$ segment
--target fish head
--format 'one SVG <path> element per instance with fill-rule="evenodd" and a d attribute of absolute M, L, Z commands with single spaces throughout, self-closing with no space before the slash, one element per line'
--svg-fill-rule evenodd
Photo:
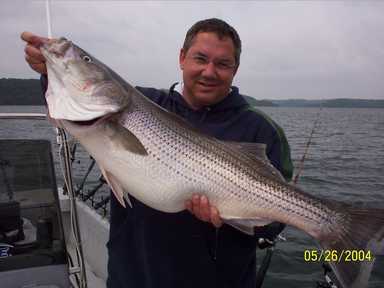
<path fill-rule="evenodd" d="M 46 63 L 48 75 L 48 86 L 46 96 L 50 118 L 76 121 L 89 121 L 113 113 L 120 111 L 129 105 L 130 101 L 130 95 L 129 90 L 123 85 L 121 80 L 111 69 L 91 55 L 65 38 L 59 38 L 44 44 L 40 47 L 41 52 L 46 59 Z"/>

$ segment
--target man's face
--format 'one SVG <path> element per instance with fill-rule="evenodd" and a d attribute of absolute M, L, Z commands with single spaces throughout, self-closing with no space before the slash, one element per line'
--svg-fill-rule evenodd
<path fill-rule="evenodd" d="M 227 37 L 220 40 L 215 33 L 205 32 L 200 32 L 194 38 L 192 46 L 186 51 L 181 48 L 179 60 L 180 67 L 183 72 L 183 80 L 184 84 L 183 97 L 190 106 L 195 109 L 214 104 L 219 102 L 227 96 L 234 77 L 236 73 L 237 69 L 236 63 L 234 55 L 235 49 L 232 39 Z"/>

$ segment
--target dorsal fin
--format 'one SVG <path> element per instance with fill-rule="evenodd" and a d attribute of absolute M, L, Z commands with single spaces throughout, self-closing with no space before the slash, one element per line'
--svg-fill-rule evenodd
<path fill-rule="evenodd" d="M 247 156 L 250 160 L 250 164 L 257 172 L 259 174 L 263 176 L 277 180 L 281 180 L 284 182 L 286 182 L 284 177 L 282 175 L 271 163 L 267 156 L 266 151 L 266 144 L 262 143 L 244 142 L 224 141 L 220 141 L 220 142 L 233 150 L 237 151 Z"/>
<path fill-rule="evenodd" d="M 257 159 L 264 160 L 269 162 L 269 159 L 267 158 L 266 151 L 266 144 L 262 143 L 244 142 L 224 141 L 220 141 L 234 148 L 235 149 L 240 151 L 252 157 L 257 157 Z"/>

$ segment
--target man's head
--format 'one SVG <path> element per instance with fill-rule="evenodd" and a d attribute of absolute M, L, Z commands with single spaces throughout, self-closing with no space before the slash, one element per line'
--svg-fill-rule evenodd
<path fill-rule="evenodd" d="M 221 20 L 213 18 L 197 22 L 187 32 L 183 47 L 180 52 L 179 60 L 183 75 L 184 86 L 183 97 L 192 108 L 197 109 L 219 102 L 227 96 L 234 77 L 237 71 L 240 62 L 241 42 L 236 30 L 225 22 Z"/>

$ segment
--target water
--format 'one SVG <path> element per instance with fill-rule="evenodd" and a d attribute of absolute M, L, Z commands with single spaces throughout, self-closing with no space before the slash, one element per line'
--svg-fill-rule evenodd
<path fill-rule="evenodd" d="M 314 136 L 299 184 L 304 190 L 315 195 L 330 199 L 366 206 L 374 206 L 384 209 L 384 183 L 382 171 L 384 164 L 384 109 L 350 109 L 328 108 L 321 110 L 319 123 Z M 288 227 L 285 231 L 286 242 L 280 242 L 276 249 L 263 287 L 267 288 L 278 287 L 290 288 L 303 287 L 311 288 L 316 287 L 316 281 L 323 280 L 321 263 L 304 262 L 304 250 L 317 249 L 316 243 L 308 236 L 293 228 Z M 307 140 L 319 111 L 317 108 L 261 108 L 281 125 L 285 132 L 291 147 L 292 157 L 296 167 L 303 154 Z M 5 120 L 0 120 L 0 139 L 22 139 L 26 138 L 37 139 L 48 139 L 55 143 L 55 131 L 47 121 Z M 75 182 L 79 183 L 89 164 L 90 160 L 84 150 L 78 149 L 76 154 L 77 160 L 73 165 L 75 171 L 74 176 Z M 370 288 L 384 287 L 384 256 L 377 258 L 370 282 Z M 41 107 L 24 107 L 0 106 L 0 112 L 13 112 L 22 110 L 32 112 L 40 112 L 45 109 Z M 92 180 L 90 186 L 94 185 L 99 175 L 97 170 L 91 176 Z M 60 164 L 56 159 L 55 163 L 57 174 L 60 174 Z M 53 151 L 57 156 L 58 146 L 53 143 Z M 109 192 L 104 188 L 104 196 Z M 59 175 L 59 184 L 63 178 Z M 263 251 L 259 251 L 257 255 L 262 255 Z"/>
<path fill-rule="evenodd" d="M 384 109 L 351 109 L 330 108 L 321 110 L 320 119 L 311 144 L 308 157 L 304 165 L 304 169 L 298 184 L 308 192 L 322 197 L 359 205 L 384 208 L 384 182 L 382 169 L 384 168 Z M 321 263 L 304 262 L 303 257 L 304 250 L 317 249 L 315 242 L 308 236 L 289 226 L 284 233 L 288 241 L 279 244 L 273 258 L 264 286 L 268 288 L 277 287 L 315 287 L 314 280 L 322 280 Z M 319 110 L 318 108 L 263 108 L 263 110 L 282 126 L 286 134 L 291 147 L 292 157 L 296 168 L 304 152 L 306 143 L 312 129 Z M 384 288 L 384 257 L 380 255 L 376 261 L 370 282 L 370 288 Z"/>

